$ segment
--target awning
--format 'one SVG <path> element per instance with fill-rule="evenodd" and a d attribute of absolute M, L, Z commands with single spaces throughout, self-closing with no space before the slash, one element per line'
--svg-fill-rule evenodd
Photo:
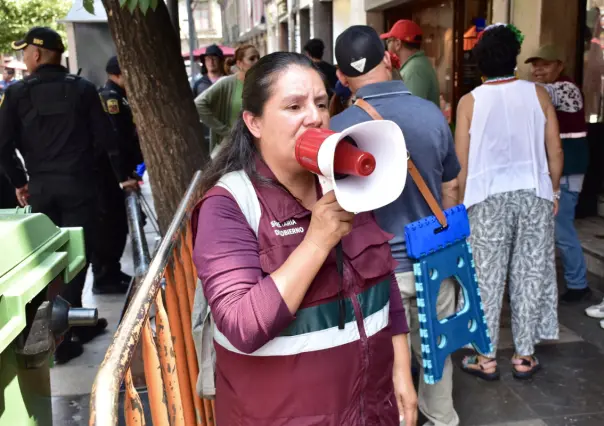
<path fill-rule="evenodd" d="M 225 46 L 219 45 L 221 46 L 217 46 L 223 51 L 224 56 L 233 56 L 235 51 L 235 49 L 231 47 L 227 46 Z M 201 55 L 205 54 L 206 48 L 210 46 L 209 45 L 193 50 L 194 57 L 198 58 Z M 186 59 L 190 57 L 190 56 L 189 52 L 187 52 L 182 54 L 182 57 Z"/>

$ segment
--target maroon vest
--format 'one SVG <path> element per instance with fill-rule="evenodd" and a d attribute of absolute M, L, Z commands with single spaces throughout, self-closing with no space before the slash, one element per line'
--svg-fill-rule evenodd
<path fill-rule="evenodd" d="M 355 216 L 352 232 L 342 240 L 344 259 L 343 283 L 346 311 L 346 327 L 342 331 L 337 328 L 337 298 L 340 280 L 336 265 L 335 250 L 331 253 L 309 288 L 292 324 L 255 354 L 244 354 L 231 347 L 224 336 L 217 337 L 215 332 L 217 397 L 216 401 L 217 421 L 224 425 L 283 426 L 323 425 L 328 426 L 353 425 L 370 425 L 399 426 L 399 417 L 392 384 L 393 347 L 388 312 L 391 274 L 395 266 L 388 242 L 393 236 L 382 231 L 371 213 L 362 213 Z M 303 239 L 310 223 L 311 214 L 279 185 L 253 182 L 261 210 L 258 232 L 259 256 L 263 274 L 269 275 L 281 266 Z M 214 187 L 203 198 L 229 194 L 224 188 Z M 266 177 L 274 177 L 265 166 L 258 171 Z M 327 344 L 328 348 L 313 350 L 315 344 Z"/>

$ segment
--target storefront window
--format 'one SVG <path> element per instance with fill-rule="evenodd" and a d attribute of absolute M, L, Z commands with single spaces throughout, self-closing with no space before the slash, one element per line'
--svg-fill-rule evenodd
<path fill-rule="evenodd" d="M 604 0 L 587 0 L 587 8 L 584 38 L 583 90 L 585 98 L 585 106 L 586 120 L 591 123 L 601 122 L 604 121 L 604 25 Z"/>
<path fill-rule="evenodd" d="M 471 56 L 471 49 L 475 45 L 479 32 L 483 30 L 487 19 L 489 0 L 413 0 L 384 11 L 385 23 L 388 30 L 398 19 L 410 19 L 419 24 L 423 32 L 423 39 L 422 48 L 436 70 L 441 94 L 441 109 L 450 123 L 459 97 L 468 92 L 481 83 L 480 76 Z M 460 55 L 457 60 L 454 60 L 455 55 Z"/>
<path fill-rule="evenodd" d="M 421 26 L 424 33 L 424 37 L 423 48 L 427 57 L 430 59 L 434 67 L 438 78 L 441 95 L 441 109 L 450 122 L 453 99 L 453 22 L 454 18 L 453 11 L 453 1 L 445 1 L 438 5 L 419 10 L 415 13 L 412 19 Z"/>
<path fill-rule="evenodd" d="M 398 19 L 409 19 L 414 21 L 422 28 L 423 34 L 422 48 L 436 70 L 441 94 L 441 110 L 450 120 L 453 101 L 453 44 L 454 0 L 437 1 L 433 0 L 416 0 L 385 11 L 386 25 L 388 30 Z"/>

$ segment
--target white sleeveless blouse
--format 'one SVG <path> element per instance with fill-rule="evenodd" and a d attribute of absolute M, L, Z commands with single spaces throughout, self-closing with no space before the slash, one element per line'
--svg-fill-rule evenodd
<path fill-rule="evenodd" d="M 518 80 L 510 83 L 494 85 L 485 84 L 473 90 L 472 95 L 475 101 L 470 131 L 470 140 L 468 164 L 468 174 L 463 203 L 468 207 L 481 202 L 492 194 L 525 189 L 535 189 L 537 196 L 553 202 L 553 190 L 549 173 L 545 145 L 545 129 L 546 119 L 539 101 L 534 83 Z"/>

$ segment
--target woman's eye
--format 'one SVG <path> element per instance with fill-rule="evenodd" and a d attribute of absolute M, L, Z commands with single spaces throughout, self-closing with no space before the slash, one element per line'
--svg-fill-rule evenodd
<path fill-rule="evenodd" d="M 323 103 L 319 103 L 317 106 L 322 109 L 324 109 L 328 108 L 327 104 Z"/>
<path fill-rule="evenodd" d="M 300 106 L 296 104 L 288 106 L 288 109 L 295 111 L 299 110 L 300 108 Z"/>

